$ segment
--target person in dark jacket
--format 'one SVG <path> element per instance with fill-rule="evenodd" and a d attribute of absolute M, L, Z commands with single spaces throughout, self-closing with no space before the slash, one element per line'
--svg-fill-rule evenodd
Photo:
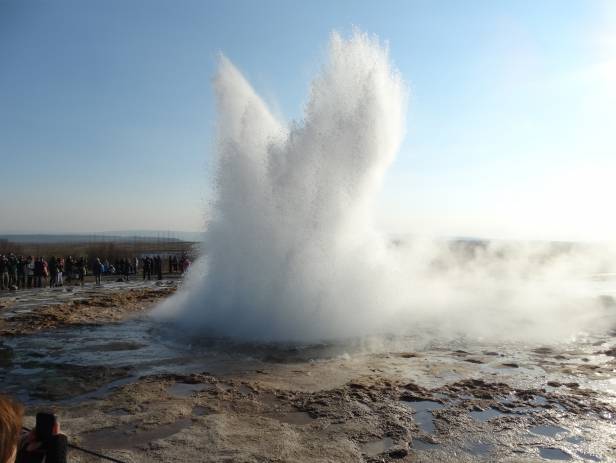
<path fill-rule="evenodd" d="M 36 257 L 35 261 L 34 262 L 34 272 L 33 287 L 37 288 L 41 287 L 42 283 L 42 262 L 40 257 Z"/>
<path fill-rule="evenodd" d="M 9 285 L 9 280 L 8 261 L 7 257 L 3 255 L 0 255 L 0 289 L 5 290 L 3 289 L 8 289 Z"/>
<path fill-rule="evenodd" d="M 151 277 L 153 262 L 152 260 L 148 255 L 143 262 L 143 280 L 146 280 L 146 275 L 148 280 L 152 279 L 151 278 Z"/>
<path fill-rule="evenodd" d="M 93 272 L 95 277 L 96 283 L 96 285 L 101 285 L 101 276 L 103 272 L 104 268 L 104 267 L 99 258 L 97 258 L 93 266 Z"/>
<path fill-rule="evenodd" d="M 53 255 L 49 260 L 48 264 L 49 274 L 49 287 L 51 288 L 55 286 L 56 285 L 57 271 L 57 261 L 56 259 Z"/>
<path fill-rule="evenodd" d="M 17 284 L 20 289 L 24 289 L 26 286 L 26 260 L 23 256 L 19 256 L 17 260 Z"/>
<path fill-rule="evenodd" d="M 18 282 L 18 260 L 16 256 L 11 252 L 8 259 L 9 283 L 9 289 L 16 289 Z"/>
<path fill-rule="evenodd" d="M 80 258 L 77 265 L 78 267 L 78 272 L 80 284 L 83 288 L 84 284 L 85 278 L 87 272 L 85 259 L 83 257 L 81 258 Z"/>
<path fill-rule="evenodd" d="M 162 259 L 160 256 L 156 256 L 155 259 L 155 270 L 157 275 L 157 279 L 160 280 L 162 280 L 162 269 L 163 265 L 162 263 Z"/>
<path fill-rule="evenodd" d="M 36 414 L 36 425 L 34 430 L 22 437 L 18 451 L 16 463 L 67 463 L 67 458 L 68 440 L 66 435 L 60 433 L 60 428 L 59 423 L 56 417 L 53 413 L 47 413 L 41 412 Z"/>

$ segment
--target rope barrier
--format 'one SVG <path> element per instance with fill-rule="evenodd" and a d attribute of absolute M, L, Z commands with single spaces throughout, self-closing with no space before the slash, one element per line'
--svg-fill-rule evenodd
<path fill-rule="evenodd" d="M 97 457 L 101 459 L 102 459 L 116 463 L 126 463 L 126 462 L 92 451 L 78 446 L 73 444 L 67 443 L 68 447 Z M 22 426 L 23 429 L 29 432 L 32 430 Z"/>

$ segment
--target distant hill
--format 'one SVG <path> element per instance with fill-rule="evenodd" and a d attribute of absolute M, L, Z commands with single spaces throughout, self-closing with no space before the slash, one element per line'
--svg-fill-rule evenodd
<path fill-rule="evenodd" d="M 31 243 L 73 243 L 77 242 L 88 243 L 95 243 L 137 240 L 176 241 L 199 242 L 203 240 L 203 232 L 162 231 L 138 230 L 133 231 L 115 231 L 100 233 L 34 234 L 4 234 L 0 233 L 0 240 L 26 244 Z"/>

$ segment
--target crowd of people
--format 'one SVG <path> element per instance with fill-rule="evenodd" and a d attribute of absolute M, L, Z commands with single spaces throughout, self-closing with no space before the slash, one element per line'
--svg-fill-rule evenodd
<path fill-rule="evenodd" d="M 116 259 L 111 262 L 107 259 L 96 258 L 91 260 L 85 257 L 59 257 L 25 256 L 12 253 L 0 254 L 0 290 L 18 290 L 28 288 L 54 287 L 74 283 L 84 285 L 85 276 L 90 273 L 94 275 L 96 284 L 101 284 L 102 275 L 115 275 L 127 281 L 130 275 L 138 275 L 142 271 L 144 280 L 154 277 L 162 280 L 163 266 L 167 267 L 168 273 L 184 274 L 192 264 L 187 255 L 177 256 L 168 256 L 168 264 L 164 265 L 165 259 L 159 255 Z M 41 412 L 36 414 L 36 426 L 31 430 L 22 427 L 24 410 L 21 404 L 5 396 L 0 395 L 0 463 L 66 463 L 69 444 L 66 436 L 60 432 L 59 422 L 53 413 Z"/>
<path fill-rule="evenodd" d="M 154 275 L 157 279 L 162 280 L 164 259 L 159 256 L 151 256 L 115 259 L 112 263 L 108 259 L 102 260 L 96 257 L 91 264 L 86 257 L 76 258 L 72 256 L 60 257 L 25 256 L 9 253 L 0 255 L 0 290 L 16 290 L 30 288 L 53 287 L 64 286 L 65 282 L 70 284 L 75 282 L 83 286 L 85 278 L 90 272 L 94 275 L 96 284 L 101 284 L 103 275 L 115 275 L 128 282 L 130 275 L 138 275 L 140 268 L 143 273 L 143 279 L 151 280 Z M 182 274 L 187 270 L 191 262 L 185 254 L 179 258 L 174 255 L 168 257 L 168 273 L 178 273 Z"/>

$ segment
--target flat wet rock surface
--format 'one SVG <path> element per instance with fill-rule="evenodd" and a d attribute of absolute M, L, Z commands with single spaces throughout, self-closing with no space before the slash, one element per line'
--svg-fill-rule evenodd
<path fill-rule="evenodd" d="M 204 373 L 187 375 L 152 375 L 114 389 L 107 396 L 96 401 L 57 408 L 64 424 L 76 443 L 130 461 L 231 461 L 388 461 L 538 461 L 542 460 L 613 461 L 616 449 L 616 424 L 612 418 L 616 410 L 598 392 L 577 388 L 549 391 L 545 388 L 515 389 L 504 383 L 467 379 L 431 389 L 378 375 L 362 375 L 337 387 L 324 390 L 299 390 L 287 382 L 279 388 L 271 387 L 249 373 L 240 377 L 221 376 Z M 272 370 L 266 374 L 270 382 L 284 380 Z M 489 416 L 479 417 L 473 413 L 482 410 L 494 410 Z M 76 461 L 90 461 L 75 453 Z"/>
<path fill-rule="evenodd" d="M 288 461 L 292 462 L 473 461 L 614 461 L 616 457 L 616 358 L 610 353 L 615 351 L 616 339 L 609 333 L 555 345 L 537 346 L 458 340 L 395 339 L 390 351 L 382 341 L 378 351 L 368 351 L 360 344 L 294 346 L 233 344 L 222 340 L 191 340 L 146 317 L 140 316 L 119 323 L 87 325 L 52 326 L 4 337 L 0 346 L 0 387 L 25 402 L 28 409 L 27 426 L 38 409 L 54 408 L 72 442 L 128 462 L 174 461 L 241 462 Z M 73 462 L 99 461 L 73 450 L 70 457 Z M 135 303 L 131 296 L 120 298 L 113 296 L 112 300 L 121 305 Z"/>
<path fill-rule="evenodd" d="M 168 296 L 175 291 L 176 285 L 174 281 L 160 282 L 156 284 L 135 281 L 131 283 L 117 283 L 102 287 L 90 286 L 86 287 L 70 286 L 55 288 L 46 288 L 18 291 L 0 298 L 0 336 L 4 337 L 29 334 L 69 326 L 95 325 L 124 320 L 128 316 L 142 311 L 156 301 Z"/>

